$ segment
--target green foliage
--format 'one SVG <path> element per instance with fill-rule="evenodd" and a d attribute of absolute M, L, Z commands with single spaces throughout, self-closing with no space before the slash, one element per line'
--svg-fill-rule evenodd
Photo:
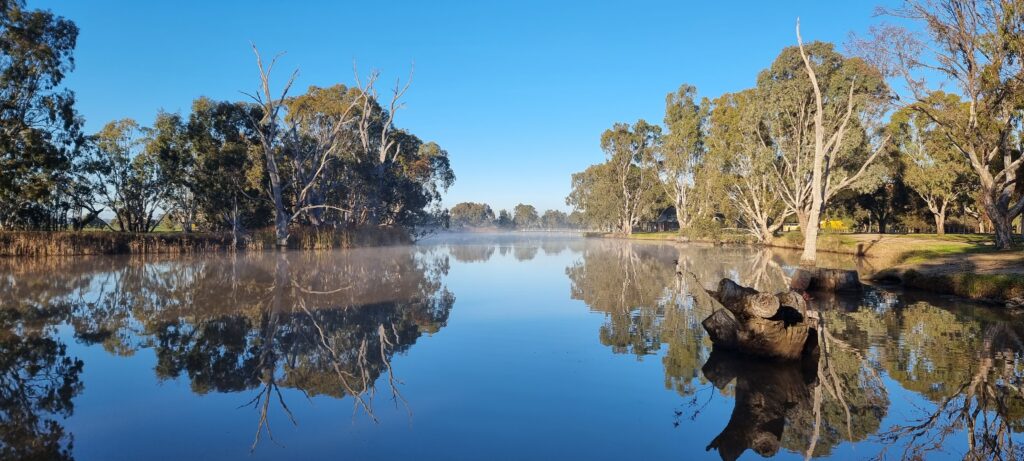
<path fill-rule="evenodd" d="M 82 122 L 74 110 L 75 94 L 62 86 L 65 77 L 74 67 L 73 53 L 79 31 L 74 23 L 49 11 L 26 9 L 24 0 L 9 0 L 0 4 L 0 172 L 0 228 L 39 228 L 56 229 L 68 225 L 68 212 L 74 205 L 79 187 L 62 187 L 73 182 L 72 168 L 84 138 L 80 131 Z"/>
<path fill-rule="evenodd" d="M 555 210 L 546 210 L 540 219 L 541 226 L 546 229 L 559 229 L 573 227 L 567 214 L 561 211 Z"/>
<path fill-rule="evenodd" d="M 540 218 L 535 207 L 534 206 L 520 203 L 514 207 L 513 214 L 513 221 L 516 228 L 526 229 L 535 227 L 539 224 Z"/>
<path fill-rule="evenodd" d="M 687 228 L 683 229 L 683 235 L 691 239 L 698 240 L 720 241 L 723 236 L 723 229 L 720 221 L 713 218 L 695 218 Z"/>
<path fill-rule="evenodd" d="M 499 211 L 498 216 L 495 221 L 495 225 L 503 229 L 509 229 L 515 227 L 514 222 L 510 214 L 507 210 L 503 209 Z"/>
<path fill-rule="evenodd" d="M 572 189 L 565 202 L 583 214 L 583 220 L 589 226 L 601 229 L 614 230 L 624 234 L 630 234 L 635 226 L 645 219 L 653 219 L 665 206 L 664 190 L 658 177 L 655 154 L 660 142 L 661 128 L 639 119 L 633 126 L 619 122 L 601 135 L 601 146 L 606 155 L 607 161 L 590 167 L 572 176 Z"/>
<path fill-rule="evenodd" d="M 463 202 L 457 204 L 450 209 L 450 222 L 452 227 L 479 227 L 490 226 L 495 220 L 495 216 L 489 205 L 483 203 L 467 202 Z"/>

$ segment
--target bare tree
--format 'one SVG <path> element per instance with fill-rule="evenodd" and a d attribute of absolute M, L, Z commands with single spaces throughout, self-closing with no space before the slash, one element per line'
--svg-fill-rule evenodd
<path fill-rule="evenodd" d="M 281 55 L 277 55 L 265 66 L 257 47 L 253 44 L 252 48 L 256 58 L 261 80 L 260 91 L 253 94 L 245 93 L 256 102 L 262 108 L 262 119 L 253 121 L 263 155 L 270 185 L 269 192 L 275 215 L 275 242 L 278 247 L 286 247 L 288 243 L 290 217 L 285 209 L 282 178 L 278 165 L 278 155 L 282 133 L 281 122 L 281 111 L 288 93 L 298 74 L 298 68 L 294 71 L 281 91 L 280 96 L 276 97 L 271 88 L 270 75 L 277 60 Z"/>

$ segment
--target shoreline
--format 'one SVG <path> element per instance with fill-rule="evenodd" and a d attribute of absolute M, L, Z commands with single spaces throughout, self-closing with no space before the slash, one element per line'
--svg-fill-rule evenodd
<path fill-rule="evenodd" d="M 978 302 L 1024 307 L 1024 252 L 1020 248 L 1000 252 L 991 247 L 991 236 L 983 234 L 821 234 L 818 243 L 818 253 L 845 255 L 857 258 L 859 273 L 863 283 L 897 284 L 905 288 L 937 294 L 952 295 Z M 792 250 L 802 250 L 793 233 L 783 235 L 768 243 L 759 243 L 746 236 L 733 235 L 731 239 L 694 239 L 681 236 L 677 233 L 658 233 L 634 234 L 630 236 L 593 233 L 585 235 L 591 238 L 615 238 L 642 241 L 659 241 L 676 244 L 692 243 Z M 861 265 L 866 262 L 870 269 L 865 269 Z"/>
<path fill-rule="evenodd" d="M 163 254 L 195 254 L 237 251 L 248 252 L 258 252 L 275 248 L 273 229 L 260 229 L 238 236 L 237 246 L 232 246 L 232 236 L 230 232 L 162 232 L 136 233 L 105 231 L 0 231 L 0 257 L 11 258 L 26 258 L 60 256 L 140 255 Z M 406 230 L 394 228 L 319 229 L 312 228 L 296 228 L 291 231 L 288 250 L 325 250 L 396 245 L 413 243 L 412 237 Z"/>

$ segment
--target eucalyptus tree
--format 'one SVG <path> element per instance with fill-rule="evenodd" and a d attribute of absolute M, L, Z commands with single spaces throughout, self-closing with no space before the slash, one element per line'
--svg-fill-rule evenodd
<path fill-rule="evenodd" d="M 516 227 L 524 229 L 536 227 L 539 222 L 540 218 L 536 209 L 534 206 L 520 203 L 515 206 L 513 210 L 513 221 Z"/>
<path fill-rule="evenodd" d="M 167 209 L 169 190 L 162 179 L 159 164 L 152 152 L 145 150 L 148 142 L 146 131 L 130 118 L 107 123 L 95 137 L 94 156 L 88 167 L 100 203 L 115 214 L 115 220 L 118 225 L 117 230 L 131 232 L 151 232 L 162 220 L 161 214 Z"/>
<path fill-rule="evenodd" d="M 925 114 L 909 106 L 895 113 L 891 120 L 899 149 L 905 159 L 906 168 L 904 179 L 913 191 L 922 199 L 933 216 L 937 234 L 944 234 L 946 216 L 960 198 L 968 196 L 972 173 L 956 149 Z M 953 95 L 942 93 L 934 93 L 932 100 L 944 100 L 947 105 L 955 107 L 961 105 L 960 99 Z"/>
<path fill-rule="evenodd" d="M 580 172 L 571 175 L 571 192 L 566 198 L 566 204 L 574 208 L 573 214 L 579 226 L 607 231 L 618 229 L 620 225 L 619 215 L 621 198 L 621 190 L 611 164 L 607 162 L 603 162 L 591 166 Z"/>
<path fill-rule="evenodd" d="M 858 181 L 889 140 L 876 126 L 884 112 L 890 97 L 882 73 L 862 59 L 846 57 L 835 51 L 832 44 L 820 42 L 804 45 L 797 25 L 797 46 L 785 48 L 769 69 L 762 72 L 758 79 L 758 87 L 767 95 L 766 106 L 772 108 L 765 121 L 782 164 L 775 173 L 781 195 L 797 216 L 804 236 L 802 264 L 814 264 L 820 217 L 825 207 L 836 194 L 850 187 Z"/>
<path fill-rule="evenodd" d="M 364 84 L 356 71 L 357 84 L 362 94 L 361 103 L 361 116 L 357 124 L 359 138 L 365 158 L 372 167 L 372 177 L 369 200 L 369 219 L 372 224 L 379 224 L 383 221 L 384 209 L 382 195 L 386 185 L 390 170 L 398 165 L 398 158 L 403 153 L 402 132 L 395 129 L 394 122 L 397 112 L 405 106 L 402 99 L 409 88 L 412 80 L 412 71 L 404 85 L 398 80 L 394 86 L 386 109 L 380 105 L 376 84 L 380 74 L 376 71 L 372 71 Z"/>
<path fill-rule="evenodd" d="M 707 140 L 709 162 L 721 166 L 702 176 L 703 181 L 720 181 L 726 190 L 729 202 L 739 213 L 748 231 L 760 242 L 768 242 L 794 212 L 792 208 L 788 207 L 778 192 L 773 177 L 777 162 L 771 142 L 763 133 L 761 121 L 763 107 L 758 89 L 749 89 L 736 93 L 726 94 L 715 100 L 710 116 Z M 709 177 L 718 170 L 717 178 Z"/>
<path fill-rule="evenodd" d="M 499 212 L 495 221 L 495 225 L 499 228 L 506 229 L 514 227 L 514 222 L 512 218 L 510 213 L 505 209 L 501 209 Z"/>
<path fill-rule="evenodd" d="M 1012 235 L 1011 222 L 1024 211 L 1024 198 L 1018 191 L 1019 172 L 1024 162 L 1024 156 L 1020 156 L 1021 123 L 1021 96 L 1024 92 L 1020 61 L 1024 48 L 1024 5 L 1020 1 L 944 0 L 925 1 L 907 0 L 901 8 L 881 11 L 892 17 L 909 21 L 922 28 L 920 33 L 898 25 L 889 24 L 873 27 L 871 39 L 855 41 L 862 53 L 890 75 L 903 78 L 907 94 L 901 97 L 909 107 L 928 118 L 971 168 L 978 180 L 980 205 L 994 226 L 996 246 L 1003 249 L 1010 248 Z M 933 99 L 929 78 L 937 78 L 956 86 L 965 104 L 952 107 Z"/>
<path fill-rule="evenodd" d="M 27 9 L 24 0 L 9 0 L 0 4 L 0 173 L 0 228 L 7 229 L 17 226 L 37 226 L 45 221 L 60 220 L 67 207 L 49 206 L 68 191 L 61 186 L 69 180 L 67 174 L 84 141 L 81 129 L 82 121 L 74 110 L 75 94 L 62 86 L 65 75 L 74 68 L 73 52 L 79 31 L 74 23 L 49 11 Z"/>
<path fill-rule="evenodd" d="M 274 210 L 275 244 L 281 248 L 288 244 L 290 217 L 285 207 L 282 175 L 278 164 L 281 151 L 280 145 L 283 133 L 281 117 L 287 96 L 298 74 L 297 68 L 292 74 L 278 94 L 272 90 L 270 81 L 272 70 L 280 55 L 275 56 L 266 66 L 257 48 L 253 45 L 260 77 L 260 88 L 258 92 L 249 95 L 261 110 L 259 117 L 252 115 L 252 120 L 259 142 L 269 186 L 267 193 Z"/>
<path fill-rule="evenodd" d="M 557 210 L 553 210 L 549 209 L 544 212 L 540 219 L 542 227 L 549 229 L 555 229 L 570 227 L 568 215 L 564 212 Z"/>
<path fill-rule="evenodd" d="M 284 120 L 285 132 L 285 156 L 288 162 L 287 174 L 290 221 L 303 217 L 315 226 L 324 222 L 323 212 L 328 211 L 350 213 L 351 209 L 333 198 L 338 199 L 344 194 L 333 194 L 332 189 L 348 180 L 345 176 L 344 168 L 338 168 L 339 163 L 347 159 L 355 160 L 354 148 L 357 144 L 354 129 L 363 97 L 359 90 L 339 84 L 331 87 L 323 88 L 313 86 L 304 94 L 289 99 L 285 102 L 287 110 Z"/>
<path fill-rule="evenodd" d="M 205 228 L 212 230 L 231 229 L 236 236 L 243 228 L 263 226 L 272 219 L 272 204 L 262 192 L 266 184 L 264 166 L 257 155 L 259 143 L 252 119 L 259 119 L 259 108 L 251 104 L 237 102 L 215 101 L 205 97 L 194 99 L 185 128 L 189 151 L 183 155 L 194 156 L 195 177 L 188 184 L 196 189 L 192 191 L 196 199 L 199 218 Z"/>
<path fill-rule="evenodd" d="M 341 85 L 325 88 L 311 87 L 306 94 L 296 97 L 287 96 L 297 74 L 292 75 L 278 95 L 271 90 L 270 75 L 276 58 L 266 66 L 256 50 L 261 82 L 260 92 L 249 95 L 261 108 L 259 119 L 253 118 L 269 186 L 267 194 L 274 207 L 277 246 L 287 245 L 290 224 L 301 219 L 313 225 L 325 224 L 324 211 L 336 213 L 329 221 L 376 225 L 409 224 L 427 220 L 426 206 L 432 205 L 438 208 L 441 192 L 452 184 L 454 177 L 446 152 L 434 143 L 424 143 L 416 136 L 394 126 L 395 113 L 404 106 L 401 100 L 410 85 L 395 86 L 386 109 L 379 104 L 376 83 L 380 74 L 373 71 L 364 83 L 356 72 L 356 87 L 350 88 Z"/>
<path fill-rule="evenodd" d="M 617 185 L 615 192 L 617 207 L 617 228 L 622 234 L 631 235 L 633 229 L 642 219 L 652 217 L 662 202 L 661 185 L 655 166 L 656 160 L 655 154 L 661 141 L 661 128 L 641 119 L 632 125 L 621 123 L 617 123 L 601 135 L 601 146 L 606 155 L 610 175 Z"/>
<path fill-rule="evenodd" d="M 495 219 L 494 213 L 489 205 L 483 203 L 467 202 L 461 202 L 452 207 L 450 211 L 450 216 L 451 224 L 460 227 L 480 227 L 490 225 Z"/>
<path fill-rule="evenodd" d="M 197 217 L 198 210 L 197 189 L 201 186 L 197 185 L 197 161 L 196 154 L 189 142 L 184 121 L 180 115 L 162 111 L 158 113 L 145 147 L 147 154 L 152 156 L 159 166 L 160 179 L 168 189 L 167 193 L 168 215 L 178 222 L 184 232 L 188 233 L 192 231 Z"/>
<path fill-rule="evenodd" d="M 674 205 L 681 232 L 689 225 L 691 217 L 691 197 L 694 187 L 696 174 L 704 159 L 705 151 L 704 130 L 710 103 L 705 99 L 699 103 L 695 100 L 697 90 L 694 86 L 683 84 L 676 92 L 667 94 L 664 123 L 668 131 L 662 138 L 661 147 L 657 152 L 657 162 L 658 172 L 666 192 Z"/>

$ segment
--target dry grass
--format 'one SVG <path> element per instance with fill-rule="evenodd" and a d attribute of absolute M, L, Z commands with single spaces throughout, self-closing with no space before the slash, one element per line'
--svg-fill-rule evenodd
<path fill-rule="evenodd" d="M 232 239 L 230 233 L 204 233 L 158 232 L 143 234 L 99 231 L 81 232 L 44 232 L 15 231 L 0 233 L 0 256 L 62 256 L 85 255 L 140 254 L 187 254 L 224 251 L 230 249 Z M 407 244 L 412 241 L 408 233 L 401 229 L 392 228 L 328 229 L 304 228 L 293 228 L 289 247 L 293 249 L 314 250 Z M 274 236 L 272 228 L 252 232 L 239 239 L 239 250 L 258 251 L 274 248 Z"/>

